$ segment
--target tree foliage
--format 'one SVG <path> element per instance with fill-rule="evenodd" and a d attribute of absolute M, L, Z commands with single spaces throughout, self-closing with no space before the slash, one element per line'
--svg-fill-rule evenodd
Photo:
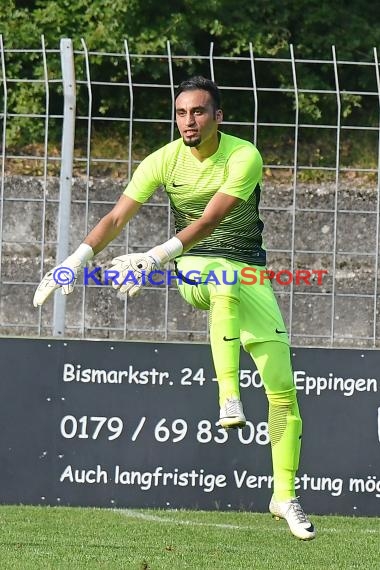
<path fill-rule="evenodd" d="M 293 44 L 296 57 L 308 59 L 331 59 L 331 46 L 335 45 L 339 59 L 373 61 L 373 47 L 380 45 L 380 27 L 376 25 L 380 18 L 380 4 L 369 0 L 337 0 L 330 2 L 323 0 L 242 0 L 235 2 L 228 0 L 210 0 L 196 3 L 192 0 L 167 0 L 158 4 L 157 0 L 7 0 L 0 13 L 0 30 L 6 48 L 40 48 L 42 33 L 48 49 L 57 49 L 61 37 L 71 37 L 77 50 L 82 49 L 81 38 L 89 49 L 101 52 L 121 52 L 127 38 L 130 51 L 139 54 L 165 53 L 168 39 L 175 54 L 193 55 L 194 59 L 178 63 L 177 74 L 185 75 L 199 69 L 195 64 L 197 55 L 207 55 L 212 41 L 215 55 L 248 55 L 250 43 L 256 57 L 289 57 L 289 44 Z M 31 87 L 29 85 L 10 86 L 8 97 L 10 110 L 14 113 L 32 112 L 45 102 L 43 85 Z M 14 77 L 43 77 L 43 61 L 35 55 L 11 53 L 6 56 L 7 73 Z M 160 80 L 166 71 L 153 60 L 134 59 L 133 75 L 135 81 Z M 110 70 L 110 59 L 99 56 L 91 68 L 92 79 L 100 81 L 106 75 L 114 81 L 125 80 L 125 69 L 113 63 Z M 331 87 L 331 68 L 321 66 L 305 69 L 302 88 L 309 89 Z M 111 90 L 104 88 L 96 95 L 97 110 L 105 115 L 112 109 L 127 114 L 128 98 L 123 101 L 113 95 Z M 321 96 L 314 94 L 302 94 L 299 101 L 303 114 L 317 120 L 326 113 Z M 265 75 L 265 81 L 274 86 L 292 87 L 292 81 L 280 67 L 257 72 Z M 25 119 L 14 125 L 8 137 L 14 141 L 30 138 L 37 127 Z M 343 102 L 343 112 L 347 117 L 363 104 L 360 97 L 346 95 Z M 369 74 L 359 71 L 355 80 L 362 89 L 369 89 Z M 60 64 L 58 56 L 49 66 L 51 77 L 60 75 Z M 274 102 L 268 97 L 262 110 L 264 118 L 271 115 Z M 251 78 L 238 71 L 235 79 L 250 86 Z M 50 105 L 58 111 L 61 101 L 58 87 L 56 95 Z M 137 103 L 146 106 L 154 104 L 142 94 Z M 231 78 L 225 77 L 224 84 L 230 84 Z M 85 93 L 82 100 L 79 104 L 85 106 Z M 160 108 L 160 101 L 155 100 L 154 105 Z"/>

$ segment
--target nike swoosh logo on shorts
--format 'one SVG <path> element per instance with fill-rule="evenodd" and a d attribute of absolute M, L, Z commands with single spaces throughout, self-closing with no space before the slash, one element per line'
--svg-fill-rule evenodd
<path fill-rule="evenodd" d="M 177 184 L 174 182 L 172 183 L 173 187 L 177 188 L 176 187 L 186 186 L 184 185 L 186 184 Z"/>
<path fill-rule="evenodd" d="M 224 341 L 228 341 L 239 340 L 239 337 L 229 338 L 228 339 L 225 335 L 223 338 Z"/>
<path fill-rule="evenodd" d="M 276 328 L 275 331 L 277 334 L 286 334 L 287 331 L 281 331 Z"/>

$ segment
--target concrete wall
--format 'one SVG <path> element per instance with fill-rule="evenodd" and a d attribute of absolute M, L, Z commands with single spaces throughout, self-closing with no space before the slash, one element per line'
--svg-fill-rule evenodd
<path fill-rule="evenodd" d="M 295 225 L 293 234 L 293 181 L 273 176 L 266 177 L 262 198 L 262 215 L 265 225 L 264 239 L 268 252 L 268 265 L 276 271 L 290 268 L 293 237 L 295 250 L 294 269 L 326 269 L 328 273 L 320 287 L 315 280 L 311 286 L 294 287 L 292 314 L 292 327 L 295 345 L 330 346 L 331 323 L 333 319 L 336 335 L 333 344 L 337 346 L 372 346 L 374 307 L 376 237 L 378 199 L 376 183 L 355 179 L 345 179 L 340 182 L 337 197 L 334 182 L 297 183 Z M 44 232 L 44 272 L 55 265 L 59 187 L 58 178 L 48 178 L 45 189 L 42 177 L 7 176 L 4 186 L 2 277 L 0 308 L 0 321 L 4 335 L 50 335 L 53 303 L 49 301 L 40 314 L 32 306 L 31 301 L 35 287 L 40 280 L 41 242 Z M 186 306 L 174 288 L 167 297 L 163 288 L 143 291 L 141 300 L 131 300 L 125 314 L 123 305 L 110 288 L 87 288 L 86 294 L 80 286 L 67 302 L 67 335 L 106 338 L 120 338 L 186 340 L 206 340 L 207 315 Z M 166 195 L 159 189 L 151 200 L 154 207 L 145 206 L 129 225 L 128 240 L 130 251 L 142 251 L 167 239 L 173 230 L 168 233 Z M 110 179 L 92 179 L 89 185 L 88 230 L 109 210 L 124 188 L 124 182 Z M 74 179 L 72 191 L 71 251 L 81 242 L 86 232 L 86 180 Z M 126 252 L 126 231 L 93 261 L 93 266 L 106 264 L 116 255 Z M 286 322 L 290 322 L 290 289 L 274 283 Z M 338 207 L 336 230 L 335 288 L 335 309 L 332 317 L 332 298 L 334 259 L 334 210 Z M 126 317 L 129 331 L 122 331 Z M 43 208 L 44 192 L 46 199 L 45 216 Z"/>

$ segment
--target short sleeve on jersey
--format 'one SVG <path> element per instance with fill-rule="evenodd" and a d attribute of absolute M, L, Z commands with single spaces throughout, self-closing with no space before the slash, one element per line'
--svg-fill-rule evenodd
<path fill-rule="evenodd" d="M 159 149 L 146 157 L 138 166 L 133 175 L 123 194 L 142 204 L 146 202 L 151 197 L 154 192 L 163 182 L 163 178 L 161 169 L 163 149 Z"/>
<path fill-rule="evenodd" d="M 218 191 L 241 199 L 246 202 L 255 189 L 257 185 L 262 179 L 262 168 L 263 164 L 261 156 L 256 147 L 252 145 L 247 145 L 236 149 L 229 157 L 228 165 L 227 178 Z"/>

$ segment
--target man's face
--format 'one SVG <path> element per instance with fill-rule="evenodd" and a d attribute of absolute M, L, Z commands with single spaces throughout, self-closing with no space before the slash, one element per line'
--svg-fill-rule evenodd
<path fill-rule="evenodd" d="M 197 147 L 216 136 L 218 125 L 223 119 L 221 110 L 215 110 L 211 94 L 204 90 L 199 89 L 182 92 L 176 99 L 176 119 L 178 128 L 185 145 L 192 147 Z"/>

